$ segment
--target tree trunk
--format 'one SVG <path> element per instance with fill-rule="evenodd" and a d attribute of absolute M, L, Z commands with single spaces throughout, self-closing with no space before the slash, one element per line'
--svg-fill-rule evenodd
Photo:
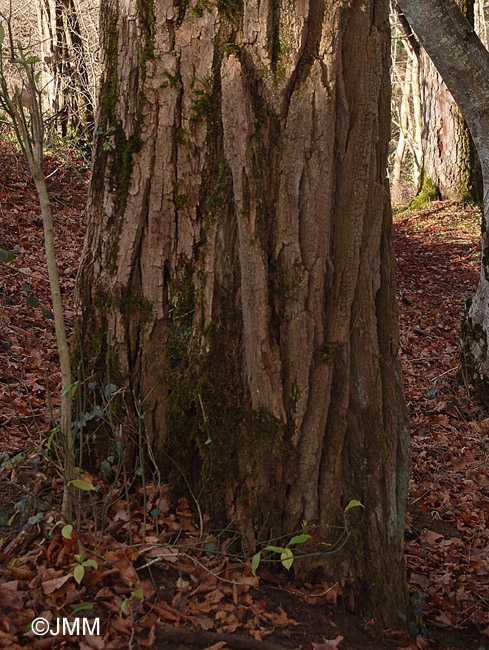
<path fill-rule="evenodd" d="M 36 5 L 37 9 L 43 67 L 40 86 L 44 103 L 43 108 L 59 128 L 62 135 L 91 132 L 93 125 L 93 106 L 83 44 L 80 33 L 77 11 L 73 0 L 37 0 Z"/>
<path fill-rule="evenodd" d="M 489 8 L 487 5 L 487 0 L 475 0 L 474 7 L 474 26 L 475 30 L 485 47 L 487 48 L 489 44 L 488 20 Z"/>
<path fill-rule="evenodd" d="M 396 53 L 398 46 L 398 39 L 402 42 L 401 57 L 404 61 L 404 73 L 402 82 L 402 97 L 400 104 L 398 120 L 399 124 L 399 138 L 392 175 L 392 186 L 393 194 L 398 194 L 398 186 L 401 176 L 405 148 L 408 144 L 412 157 L 412 176 L 414 185 L 417 189 L 422 169 L 422 107 L 420 83 L 420 46 L 409 25 L 396 3 L 391 1 L 391 20 L 395 41 L 392 51 Z M 391 78 L 399 85 L 400 69 L 395 56 L 393 57 Z M 399 100 L 395 103 L 399 104 Z"/>
<path fill-rule="evenodd" d="M 302 529 L 303 522 L 319 525 L 315 537 L 331 543 L 343 521 L 343 510 L 351 499 L 359 499 L 366 507 L 346 546 L 336 554 L 314 556 L 296 567 L 305 572 L 316 568 L 341 583 L 351 605 L 373 610 L 388 624 L 397 624 L 397 610 L 405 605 L 406 591 L 402 547 L 408 468 L 408 429 L 399 362 L 390 207 L 385 171 L 389 130 L 389 30 L 387 0 L 267 2 L 224 0 L 175 5 L 172 0 L 155 3 L 113 0 L 105 5 L 102 24 L 105 61 L 89 209 L 89 227 L 78 283 L 86 357 L 113 345 L 121 375 L 126 377 L 134 394 L 144 399 L 147 433 L 173 473 L 176 464 L 214 517 L 225 516 L 248 534 L 269 538 Z"/>
<path fill-rule="evenodd" d="M 483 392 L 487 391 L 489 379 L 489 359 L 488 354 L 489 332 L 489 192 L 489 116 L 487 109 L 489 98 L 489 54 L 469 23 L 453 0 L 400 0 L 399 4 L 448 87 L 466 120 L 476 147 L 481 165 L 484 191 L 484 212 L 482 224 L 482 247 L 480 280 L 464 323 L 463 334 L 469 364 L 473 370 L 475 378 Z"/>
<path fill-rule="evenodd" d="M 477 154 L 467 125 L 456 103 L 424 48 L 421 52 L 423 122 L 422 143 L 424 169 L 422 178 L 430 179 L 442 199 L 461 201 L 474 200 L 482 202 L 482 182 Z M 472 26 L 474 22 L 474 0 L 457 0 Z"/>

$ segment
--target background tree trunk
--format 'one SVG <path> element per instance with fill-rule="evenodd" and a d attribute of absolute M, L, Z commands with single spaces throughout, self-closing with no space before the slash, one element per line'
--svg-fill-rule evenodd
<path fill-rule="evenodd" d="M 443 78 L 464 116 L 470 129 L 480 159 L 484 191 L 484 213 L 482 223 L 482 247 L 480 280 L 466 317 L 462 332 L 465 343 L 468 364 L 472 367 L 476 381 L 483 392 L 487 392 L 489 380 L 489 358 L 488 354 L 489 330 L 489 203 L 488 195 L 489 179 L 489 117 L 487 110 L 489 98 L 489 54 L 454 0 L 399 0 L 399 5 Z"/>
<path fill-rule="evenodd" d="M 422 103 L 423 111 L 422 149 L 423 153 L 423 180 L 429 179 L 437 190 L 441 199 L 447 199 L 459 201 L 473 200 L 482 202 L 482 181 L 478 157 L 467 125 L 456 103 L 424 48 L 421 48 Z M 474 25 L 474 0 L 458 0 L 459 5 L 472 26 Z"/>
<path fill-rule="evenodd" d="M 90 85 L 77 11 L 73 0 L 36 0 L 41 47 L 41 59 L 43 63 L 41 78 L 42 98 L 44 102 L 43 108 L 59 128 L 62 135 L 73 134 L 85 134 L 87 130 L 91 133 L 94 117 L 94 108 L 90 91 Z"/>
<path fill-rule="evenodd" d="M 489 43 L 489 35 L 488 22 L 489 8 L 487 0 L 475 0 L 474 7 L 474 24 L 475 30 L 485 47 L 487 48 Z"/>
<path fill-rule="evenodd" d="M 393 35 L 391 80 L 393 84 L 393 95 L 392 99 L 393 113 L 392 124 L 398 128 L 398 134 L 394 133 L 393 137 L 398 139 L 391 172 L 391 190 L 393 203 L 407 203 L 413 196 L 417 190 L 423 165 L 422 154 L 422 133 L 423 129 L 422 114 L 422 102 L 420 80 L 420 45 L 411 28 L 396 3 L 391 0 L 390 17 Z M 406 177 L 402 178 L 402 172 L 405 167 L 411 168 L 412 184 L 406 181 Z M 408 147 L 412 159 L 406 164 L 406 151 Z"/>
<path fill-rule="evenodd" d="M 372 610 L 388 624 L 397 624 L 397 610 L 405 605 L 406 593 L 402 545 L 408 470 L 408 428 L 399 366 L 390 205 L 385 173 L 389 128 L 389 29 L 387 0 L 268 2 L 225 0 L 174 5 L 174 1 L 145 2 L 109 0 L 102 15 L 105 63 L 89 210 L 89 227 L 78 284 L 86 359 L 113 346 L 120 374 L 145 402 L 147 431 L 155 447 L 179 465 L 213 516 L 225 516 L 248 533 L 264 537 L 292 533 L 306 522 L 321 525 L 317 537 L 332 542 L 349 499 L 360 499 L 366 508 L 346 546 L 337 554 L 312 557 L 300 570 L 318 568 L 342 584 L 350 605 Z M 172 463 L 167 463 L 167 480 L 176 481 Z"/>

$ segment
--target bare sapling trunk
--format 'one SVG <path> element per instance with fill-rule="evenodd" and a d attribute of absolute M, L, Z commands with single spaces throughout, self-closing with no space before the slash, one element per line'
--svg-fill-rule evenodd
<path fill-rule="evenodd" d="M 63 444 L 63 466 L 65 486 L 62 511 L 63 516 L 68 519 L 71 515 L 71 509 L 69 483 L 74 477 L 74 450 L 71 428 L 72 420 L 71 367 L 56 259 L 52 212 L 43 169 L 43 126 L 40 105 L 40 92 L 37 88 L 32 64 L 25 57 L 20 45 L 15 46 L 9 33 L 11 62 L 18 66 L 19 72 L 24 72 L 22 88 L 16 87 L 11 99 L 3 73 L 2 60 L 0 56 L 0 105 L 9 115 L 12 121 L 17 139 L 26 158 L 38 195 L 43 222 L 45 249 L 55 325 L 56 340 L 60 360 L 61 378 L 61 417 L 60 428 Z M 0 47 L 5 34 L 0 24 Z"/>

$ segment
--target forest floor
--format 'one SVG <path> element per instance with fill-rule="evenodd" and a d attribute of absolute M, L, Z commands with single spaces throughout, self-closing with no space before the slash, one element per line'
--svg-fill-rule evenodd
<path fill-rule="evenodd" d="M 49 436 L 57 407 L 60 382 L 43 249 L 42 228 L 35 193 L 23 160 L 7 141 L 0 144 L 0 648 L 158 648 L 223 650 L 236 648 L 373 650 L 382 648 L 489 649 L 489 412 L 473 401 L 460 358 L 459 334 L 466 298 L 474 292 L 478 275 L 480 212 L 474 208 L 438 202 L 421 211 L 399 213 L 395 218 L 402 361 L 412 428 L 412 470 L 406 538 L 406 558 L 412 603 L 411 634 L 391 632 L 381 636 L 371 619 L 351 616 L 342 607 L 338 584 L 301 584 L 284 571 L 273 571 L 264 563 L 253 577 L 250 564 L 231 551 L 236 540 L 217 532 L 203 532 L 194 506 L 183 499 L 174 504 L 164 485 L 148 484 L 144 503 L 142 487 L 133 481 L 128 508 L 122 482 L 85 474 L 81 477 L 96 490 L 83 493 L 85 518 L 78 533 L 56 525 L 61 485 Z M 57 157 L 48 159 L 46 170 L 56 220 L 58 260 L 68 327 L 74 322 L 73 291 L 84 235 L 84 211 L 88 169 L 82 163 Z M 28 625 L 35 617 L 72 616 L 78 613 L 101 620 L 101 633 L 59 637 L 34 635 Z M 93 409 L 90 418 L 101 414 Z"/>

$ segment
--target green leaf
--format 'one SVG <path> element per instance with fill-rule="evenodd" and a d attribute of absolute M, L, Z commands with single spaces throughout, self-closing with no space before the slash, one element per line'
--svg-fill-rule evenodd
<path fill-rule="evenodd" d="M 0 24 L 0 46 L 2 45 L 5 35 L 5 30 L 3 26 L 3 25 Z"/>
<path fill-rule="evenodd" d="M 83 562 L 83 564 L 84 567 L 91 567 L 95 569 L 96 571 L 98 568 L 98 564 L 96 560 L 92 559 L 89 559 Z"/>
<path fill-rule="evenodd" d="M 261 552 L 259 552 L 253 555 L 251 563 L 252 575 L 255 576 L 259 565 L 261 560 Z"/>
<path fill-rule="evenodd" d="M 219 549 L 219 545 L 214 541 L 209 541 L 204 544 L 204 551 L 208 557 L 216 554 L 216 553 Z"/>
<path fill-rule="evenodd" d="M 43 303 L 41 303 L 41 309 L 44 315 L 48 318 L 54 318 L 53 313 Z"/>
<path fill-rule="evenodd" d="M 280 554 L 288 550 L 282 547 L 271 546 L 267 546 L 264 550 L 275 552 Z"/>
<path fill-rule="evenodd" d="M 140 588 L 137 589 L 131 592 L 131 598 L 138 598 L 142 599 L 144 598 L 144 594 L 142 589 Z"/>
<path fill-rule="evenodd" d="M 68 485 L 71 485 L 83 491 L 94 491 L 95 487 L 91 481 L 88 481 L 80 479 L 77 479 L 70 481 Z"/>
<path fill-rule="evenodd" d="M 73 573 L 75 580 L 78 584 L 80 584 L 84 576 L 85 572 L 85 568 L 80 564 L 78 564 L 75 568 Z"/>
<path fill-rule="evenodd" d="M 350 501 L 344 510 L 344 514 L 345 514 L 352 508 L 360 506 L 360 507 L 364 508 L 364 505 L 358 500 L 350 500 Z"/>
<path fill-rule="evenodd" d="M 36 295 L 32 294 L 28 296 L 27 295 L 26 301 L 27 305 L 31 307 L 35 307 L 38 306 L 39 302 L 40 302 L 38 297 Z"/>
<path fill-rule="evenodd" d="M 43 513 L 37 513 L 37 514 L 30 517 L 29 516 L 28 523 L 28 524 L 32 525 L 36 525 L 42 520 L 44 516 Z"/>
<path fill-rule="evenodd" d="M 284 567 L 288 570 L 289 570 L 292 565 L 294 558 L 293 553 L 291 549 L 287 548 L 287 550 L 286 548 L 282 554 L 281 552 L 281 560 Z"/>
<path fill-rule="evenodd" d="M 72 535 L 73 527 L 71 524 L 66 524 L 62 529 L 61 533 L 64 538 L 68 539 L 72 539 Z"/>
<path fill-rule="evenodd" d="M 8 263 L 14 260 L 15 258 L 15 254 L 11 251 L 6 250 L 4 249 L 0 249 L 0 262 L 3 262 Z"/>
<path fill-rule="evenodd" d="M 307 541 L 311 538 L 311 535 L 307 534 L 303 534 L 295 536 L 289 541 L 289 545 L 297 544 L 301 544 Z"/>
<path fill-rule="evenodd" d="M 86 602 L 88 603 L 83 603 L 77 606 L 71 613 L 71 615 L 73 615 L 81 611 L 83 611 L 90 610 L 94 608 L 94 603 L 90 603 Z"/>

